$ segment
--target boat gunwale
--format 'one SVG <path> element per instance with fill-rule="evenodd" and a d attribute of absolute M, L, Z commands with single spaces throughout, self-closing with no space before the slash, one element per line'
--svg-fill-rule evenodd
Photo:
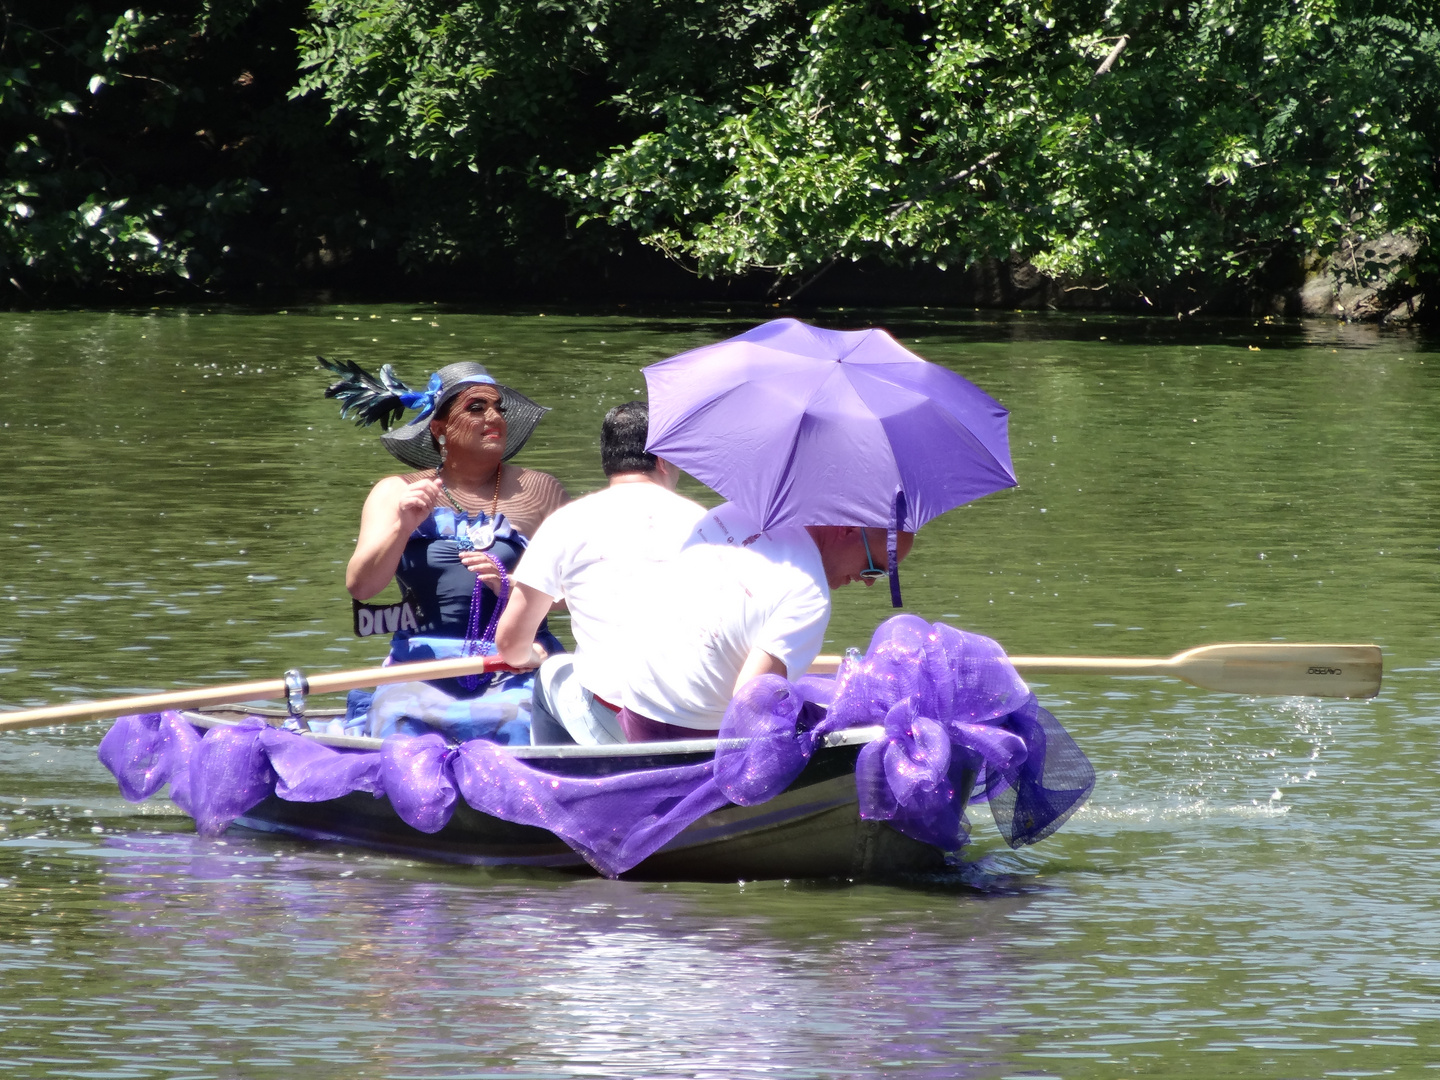
<path fill-rule="evenodd" d="M 596 745 L 575 745 L 571 744 L 498 746 L 502 750 L 520 760 L 618 758 L 639 758 L 712 756 L 720 749 L 738 749 L 748 745 L 750 738 L 710 738 Z M 382 748 L 384 740 L 378 737 L 339 735 L 302 731 L 293 734 L 341 750 L 376 751 Z M 827 733 L 818 745 L 825 748 L 864 745 L 884 737 L 884 728 L 878 724 Z M 242 721 L 186 709 L 179 714 L 193 726 L 205 729 L 237 726 Z"/>

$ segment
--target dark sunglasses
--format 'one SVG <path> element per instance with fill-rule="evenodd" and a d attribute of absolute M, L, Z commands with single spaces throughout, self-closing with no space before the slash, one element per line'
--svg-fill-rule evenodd
<path fill-rule="evenodd" d="M 872 580 L 887 576 L 888 571 L 875 565 L 868 542 L 868 537 L 862 527 L 861 533 L 867 558 L 867 568 L 860 572 L 860 578 Z"/>

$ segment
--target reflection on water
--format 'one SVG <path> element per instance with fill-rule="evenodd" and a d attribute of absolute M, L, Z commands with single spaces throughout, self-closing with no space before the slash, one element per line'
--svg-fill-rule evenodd
<path fill-rule="evenodd" d="M 804 882 L 658 885 L 436 866 L 237 833 L 204 841 L 164 799 L 130 807 L 93 756 L 103 723 L 0 736 L 0 1070 L 24 1076 L 609 1077 L 1412 1075 L 1440 1065 L 1440 880 L 1435 807 L 1440 702 L 1437 357 L 1423 340 L 1360 328 L 992 317 L 955 320 L 912 311 L 886 321 L 907 345 L 964 373 L 1009 406 L 1019 486 L 927 526 L 904 570 L 910 609 L 995 636 L 1016 653 L 1163 654 L 1217 640 L 1378 640 L 1386 649 L 1386 689 L 1373 703 L 1241 699 L 1150 678 L 1045 677 L 1035 688 L 1088 752 L 1100 775 L 1093 800 L 1054 838 L 1020 853 L 1004 849 L 982 809 L 969 865 L 955 875 L 883 886 Z M 365 490 L 394 465 L 372 436 L 335 420 L 313 354 L 393 363 L 414 382 L 442 363 L 474 357 L 553 409 L 524 455 L 580 492 L 601 485 L 594 435 L 605 409 L 640 392 L 640 365 L 744 328 L 737 316 L 482 315 L 432 308 L 355 307 L 258 314 L 188 311 L 0 315 L 0 433 L 0 703 L 11 706 L 371 663 L 384 647 L 352 638 L 341 576 Z M 862 644 L 888 610 L 880 590 L 841 590 L 829 645 Z M 828 325 L 855 326 L 865 317 L 834 312 Z"/>
<path fill-rule="evenodd" d="M 66 988 L 66 1015 L 33 1015 L 28 1027 L 38 1041 L 93 1038 L 99 1067 L 141 1066 L 169 1076 L 179 1069 L 265 1071 L 321 1062 L 381 1075 L 483 1075 L 500 1066 L 550 1075 L 808 1075 L 865 1071 L 878 1043 L 916 1075 L 958 1075 L 997 1061 L 995 1010 L 1003 1006 L 1019 974 L 1006 954 L 1004 920 L 1027 902 L 1018 897 L 983 898 L 958 884 L 911 890 L 791 883 L 732 886 L 643 885 L 537 875 L 462 872 L 246 839 L 202 840 L 186 833 L 127 832 L 92 846 L 74 843 L 45 866 L 86 863 L 98 901 L 87 918 L 71 912 L 61 949 L 47 926 L 5 950 L 7 977 L 44 967 L 40 996 Z"/>

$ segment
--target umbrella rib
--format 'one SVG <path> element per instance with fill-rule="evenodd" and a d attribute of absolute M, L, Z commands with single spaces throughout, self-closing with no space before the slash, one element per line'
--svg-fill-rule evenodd
<path fill-rule="evenodd" d="M 838 364 L 835 371 L 828 374 L 815 385 L 805 396 L 793 437 L 790 441 L 788 450 L 783 467 L 776 473 L 776 481 L 771 492 L 772 500 L 785 488 L 790 478 L 799 452 L 799 436 L 817 396 L 839 372 Z M 766 506 L 765 520 L 761 522 L 762 529 L 768 529 L 770 516 L 775 506 Z M 812 522 L 806 524 L 825 524 Z"/>
<path fill-rule="evenodd" d="M 873 328 L 862 331 L 857 334 L 853 345 L 845 350 L 841 355 L 836 358 L 836 363 L 842 363 L 850 356 L 867 343 L 870 338 L 877 332 Z"/>

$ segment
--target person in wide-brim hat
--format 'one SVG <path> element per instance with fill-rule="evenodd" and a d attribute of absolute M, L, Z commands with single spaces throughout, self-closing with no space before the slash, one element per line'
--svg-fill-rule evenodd
<path fill-rule="evenodd" d="M 396 579 L 410 611 L 396 619 L 390 659 L 397 662 L 482 653 L 509 586 L 508 576 L 540 522 L 568 499 L 564 487 L 550 474 L 509 463 L 530 438 L 547 409 L 495 379 L 482 365 L 468 361 L 451 364 L 433 373 L 423 391 L 412 391 L 386 364 L 376 378 L 351 362 L 335 363 L 320 362 L 342 376 L 325 394 L 342 402 L 342 417 L 354 413 L 359 424 L 381 423 L 384 448 L 417 471 L 382 478 L 373 487 L 363 507 L 359 537 L 346 571 L 346 588 L 358 602 L 372 599 Z M 447 680 L 440 685 L 460 697 L 484 690 L 485 676 L 478 685 Z M 549 653 L 563 648 L 546 629 L 536 640 Z M 417 414 L 403 425 L 397 422 L 412 408 Z"/>
<path fill-rule="evenodd" d="M 507 435 L 502 460 L 507 461 L 516 455 L 525 444 L 548 409 L 521 393 L 496 381 L 480 363 L 463 361 L 444 366 L 432 375 L 430 384 L 424 392 L 402 394 L 400 398 L 410 397 L 422 411 L 408 423 L 382 434 L 381 441 L 388 451 L 404 463 L 423 469 L 435 469 L 441 465 L 441 457 L 437 439 L 431 430 L 431 416 L 443 412 L 456 395 L 470 385 L 491 385 L 497 389 L 507 426 Z"/>

